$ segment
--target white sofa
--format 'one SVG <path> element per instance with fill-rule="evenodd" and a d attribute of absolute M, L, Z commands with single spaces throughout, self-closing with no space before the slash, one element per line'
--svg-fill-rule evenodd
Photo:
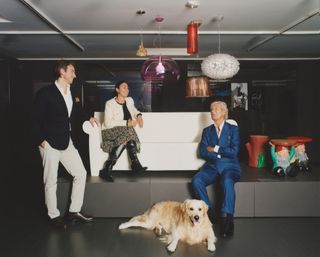
<path fill-rule="evenodd" d="M 143 113 L 144 125 L 142 129 L 137 126 L 136 131 L 141 142 L 141 151 L 138 155 L 143 166 L 147 166 L 149 170 L 161 171 L 168 170 L 198 170 L 205 161 L 198 157 L 197 151 L 203 128 L 212 124 L 211 118 L 209 112 L 189 112 L 187 113 Z M 102 151 L 100 147 L 101 141 L 101 128 L 92 126 L 87 120 L 83 125 L 83 129 L 89 136 L 89 153 L 91 173 L 92 176 L 98 176 L 99 173 L 108 157 L 108 154 Z M 129 160 L 126 149 L 114 167 L 114 170 L 130 170 Z M 99 120 L 101 125 L 104 117 L 104 112 L 96 112 L 94 116 Z"/>

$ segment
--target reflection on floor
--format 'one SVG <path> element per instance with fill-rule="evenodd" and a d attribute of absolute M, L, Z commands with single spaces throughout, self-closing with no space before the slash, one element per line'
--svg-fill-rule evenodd
<path fill-rule="evenodd" d="M 158 240 L 153 232 L 140 229 L 130 229 L 123 231 L 118 230 L 118 225 L 126 219 L 96 218 L 92 224 L 78 224 L 68 227 L 65 231 L 52 228 L 45 218 L 29 218 L 27 219 L 17 218 L 8 219 L 1 227 L 1 256 L 12 257 L 102 257 L 157 257 L 168 256 L 164 244 Z M 320 252 L 320 218 L 237 218 L 235 222 L 235 233 L 232 239 L 223 239 L 218 236 L 217 249 L 214 254 L 207 251 L 205 245 L 190 246 L 180 242 L 173 256 L 180 257 L 200 257 L 204 256 L 227 257 L 287 257 L 318 257 Z M 217 236 L 219 229 L 215 229 Z"/>

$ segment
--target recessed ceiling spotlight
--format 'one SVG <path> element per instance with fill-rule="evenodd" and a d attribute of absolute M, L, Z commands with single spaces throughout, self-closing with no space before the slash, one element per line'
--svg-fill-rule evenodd
<path fill-rule="evenodd" d="M 196 0 L 190 0 L 186 3 L 186 7 L 191 8 L 191 9 L 196 8 L 200 5 L 200 1 Z"/>
<path fill-rule="evenodd" d="M 135 13 L 139 15 L 143 15 L 147 12 L 143 9 L 140 9 Z"/>

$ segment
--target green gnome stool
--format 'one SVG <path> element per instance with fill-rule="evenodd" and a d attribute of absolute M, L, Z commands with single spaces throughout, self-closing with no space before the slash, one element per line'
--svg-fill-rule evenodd
<path fill-rule="evenodd" d="M 279 177 L 283 177 L 287 175 L 293 177 L 297 175 L 298 171 L 297 167 L 295 164 L 295 146 L 294 148 L 295 141 L 282 139 L 275 139 L 270 141 L 271 149 L 271 155 L 273 162 L 272 174 Z"/>
<path fill-rule="evenodd" d="M 305 173 L 310 173 L 311 171 L 311 167 L 309 163 L 309 159 L 306 152 L 306 148 L 305 143 L 313 141 L 312 140 L 312 139 L 308 137 L 290 137 L 287 139 L 291 140 L 295 140 L 297 142 L 295 145 L 295 164 L 297 167 L 298 171 Z"/>

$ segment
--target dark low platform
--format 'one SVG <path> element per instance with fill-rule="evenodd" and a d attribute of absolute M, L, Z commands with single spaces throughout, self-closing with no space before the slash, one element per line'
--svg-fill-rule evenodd
<path fill-rule="evenodd" d="M 97 177 L 88 177 L 85 198 L 83 207 L 83 211 L 91 214 L 96 217 L 130 217 L 141 213 L 156 202 L 164 200 L 172 200 L 183 201 L 188 198 L 192 198 L 191 186 L 190 181 L 195 172 L 185 171 L 147 171 L 144 175 L 133 176 L 131 172 L 127 172 L 115 171 L 115 182 L 107 182 Z M 237 198 L 236 203 L 236 211 L 235 216 L 240 217 L 320 217 L 320 167 L 313 167 L 313 171 L 310 175 L 301 173 L 295 178 L 288 177 L 280 178 L 272 176 L 268 170 L 251 168 L 246 165 L 242 165 L 242 176 L 240 181 L 236 185 Z M 67 209 L 71 186 L 70 179 L 60 178 L 58 185 L 58 201 L 59 209 L 63 212 Z M 209 186 L 207 189 L 210 197 L 214 199 L 215 195 L 219 194 L 219 190 L 215 190 L 215 187 Z"/>

